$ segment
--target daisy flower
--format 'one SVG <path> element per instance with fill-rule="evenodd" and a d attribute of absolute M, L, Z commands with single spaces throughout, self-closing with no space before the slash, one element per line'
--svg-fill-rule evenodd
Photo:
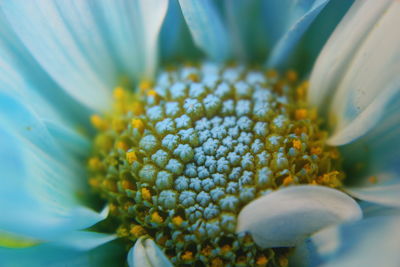
<path fill-rule="evenodd" d="M 160 0 L 80 1 L 45 0 L 37 1 L 0 1 L 0 163 L 2 174 L 0 182 L 0 266 L 119 266 L 298 266 L 398 266 L 400 259 L 399 212 L 400 200 L 398 136 L 399 132 L 400 36 L 396 27 L 400 22 L 400 3 L 396 1 L 275 0 L 267 1 Z"/>

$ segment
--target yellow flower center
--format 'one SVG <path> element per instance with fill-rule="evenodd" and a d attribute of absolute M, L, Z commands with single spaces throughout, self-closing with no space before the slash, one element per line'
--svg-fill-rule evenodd
<path fill-rule="evenodd" d="M 147 235 L 158 244 L 175 265 L 193 264 L 208 266 L 240 265 L 245 266 L 287 265 L 287 249 L 262 249 L 256 245 L 248 234 L 235 234 L 237 217 L 241 209 L 252 200 L 279 188 L 299 184 L 319 184 L 338 188 L 344 176 L 339 167 L 337 149 L 325 145 L 326 133 L 320 130 L 316 112 L 308 108 L 306 101 L 307 82 L 297 83 L 297 73 L 291 71 L 281 78 L 275 71 L 232 65 L 215 66 L 204 64 L 179 67 L 162 72 L 155 83 L 143 82 L 135 92 L 123 87 L 117 87 L 114 92 L 114 108 L 110 114 L 92 116 L 92 123 L 99 130 L 94 142 L 94 152 L 88 163 L 91 174 L 90 185 L 110 203 L 112 220 L 119 235 L 134 242 L 140 236 Z"/>

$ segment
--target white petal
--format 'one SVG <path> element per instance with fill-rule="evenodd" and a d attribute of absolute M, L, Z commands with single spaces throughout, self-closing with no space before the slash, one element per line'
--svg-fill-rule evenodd
<path fill-rule="evenodd" d="M 318 266 L 330 267 L 376 266 L 398 267 L 400 262 L 400 229 L 400 217 L 396 216 L 379 216 L 359 221 L 354 223 L 328 228 L 312 236 L 311 241 L 312 245 L 316 248 L 315 252 L 322 262 Z"/>
<path fill-rule="evenodd" d="M 356 1 L 345 16 L 332 35 L 321 52 L 315 64 L 310 80 L 309 100 L 311 104 L 323 108 L 323 104 L 336 88 L 342 77 L 346 72 L 348 66 L 356 51 L 370 32 L 374 25 L 391 2 L 390 0 L 376 1 Z"/>
<path fill-rule="evenodd" d="M 244 207 L 239 214 L 238 221 L 237 232 L 241 232 L 246 231 L 250 232 L 256 243 L 262 247 L 283 247 L 294 246 L 300 243 L 311 234 L 328 226 L 342 222 L 360 219 L 362 215 L 360 208 L 354 200 L 345 194 L 337 190 L 320 186 L 293 186 L 276 191 L 259 198 Z"/>
<path fill-rule="evenodd" d="M 384 205 L 391 206 L 400 207 L 400 184 L 395 184 L 393 185 L 388 185 L 365 187 L 346 187 L 346 191 L 353 196 L 360 199 Z"/>
<path fill-rule="evenodd" d="M 140 237 L 136 242 L 134 246 L 130 250 L 128 254 L 128 263 L 130 267 L 172 267 L 172 265 L 168 259 L 162 251 L 158 247 L 153 240 L 145 237 Z"/>
<path fill-rule="evenodd" d="M 191 33 L 195 43 L 200 48 L 212 59 L 218 61 L 224 61 L 229 58 L 231 51 L 227 29 L 223 23 L 220 15 L 218 12 L 214 2 L 209 0 L 196 1 L 190 0 L 179 0 L 184 17 Z"/>

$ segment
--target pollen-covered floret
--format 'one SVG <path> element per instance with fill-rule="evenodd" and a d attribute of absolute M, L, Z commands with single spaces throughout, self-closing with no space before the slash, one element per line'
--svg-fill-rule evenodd
<path fill-rule="evenodd" d="M 304 94 L 296 95 L 296 87 L 291 79 L 270 79 L 267 72 L 242 66 L 217 66 L 205 63 L 163 72 L 160 76 L 162 82 L 134 93 L 123 92 L 128 97 L 116 99 L 116 112 L 95 121 L 103 120 L 96 139 L 93 157 L 97 163 L 89 164 L 92 176 L 90 184 L 110 201 L 111 213 L 119 222 L 117 233 L 132 240 L 142 235 L 150 235 L 176 265 L 195 264 L 208 266 L 237 265 L 278 265 L 279 251 L 261 249 L 252 242 L 249 235 L 237 235 L 235 231 L 238 213 L 249 202 L 262 195 L 285 186 L 296 184 L 320 184 L 339 188 L 343 174 L 337 170 L 338 152 L 334 149 L 324 145 L 325 133 L 319 130 L 317 121 L 305 104 Z"/>

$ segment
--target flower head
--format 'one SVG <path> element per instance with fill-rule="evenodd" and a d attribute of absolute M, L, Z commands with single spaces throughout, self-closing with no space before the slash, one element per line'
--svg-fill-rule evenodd
<path fill-rule="evenodd" d="M 399 41 L 393 26 L 398 22 L 399 3 L 390 1 L 356 1 L 323 48 L 307 81 L 308 73 L 322 45 L 350 4 L 343 1 L 195 1 L 134 0 L 130 1 L 81 1 L 3 2 L 0 7 L 2 71 L 0 75 L 0 164 L 2 171 L 0 204 L 3 212 L 0 226 L 0 254 L 6 265 L 24 264 L 37 265 L 65 262 L 85 265 L 127 260 L 130 266 L 163 266 L 193 264 L 201 266 L 287 266 L 289 262 L 308 261 L 309 265 L 329 264 L 355 264 L 361 253 L 368 253 L 370 246 L 360 246 L 359 237 L 370 230 L 366 238 L 391 237 L 391 245 L 398 248 L 398 237 L 387 234 L 396 224 L 399 204 L 397 132 Z M 381 253 L 389 265 L 397 260 L 393 253 Z M 347 243 L 350 247 L 347 257 L 341 252 Z M 158 44 L 163 66 L 158 65 Z M 339 241 L 335 233 L 346 233 Z M 315 39 L 315 32 L 325 35 Z M 363 200 L 376 203 L 368 206 Z"/>

